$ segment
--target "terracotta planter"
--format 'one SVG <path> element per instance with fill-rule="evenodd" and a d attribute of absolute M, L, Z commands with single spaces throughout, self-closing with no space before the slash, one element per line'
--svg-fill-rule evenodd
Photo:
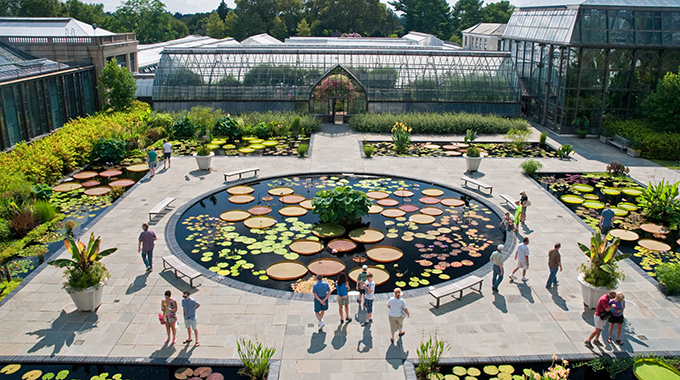
<path fill-rule="evenodd" d="M 207 156 L 199 156 L 195 153 L 192 155 L 195 157 L 199 170 L 209 171 L 210 170 L 211 162 L 212 157 L 215 155 L 214 152 L 209 152 L 211 153 Z"/>
<path fill-rule="evenodd" d="M 599 300 L 603 295 L 608 293 L 611 289 L 604 287 L 596 287 L 589 284 L 585 281 L 583 272 L 578 276 L 578 280 L 581 285 L 582 294 L 583 302 L 585 306 L 591 309 L 595 309 Z"/>
<path fill-rule="evenodd" d="M 80 291 L 73 290 L 72 288 L 67 288 L 66 290 L 71 297 L 78 311 L 96 311 L 101 304 L 104 286 L 103 283 L 96 286 L 93 286 Z"/>
<path fill-rule="evenodd" d="M 483 157 L 469 157 L 465 154 L 463 154 L 463 157 L 465 157 L 467 169 L 468 172 L 474 172 L 478 171 L 481 161 Z"/>

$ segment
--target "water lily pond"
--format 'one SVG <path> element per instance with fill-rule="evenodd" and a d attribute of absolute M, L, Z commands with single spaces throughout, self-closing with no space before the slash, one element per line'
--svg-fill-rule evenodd
<path fill-rule="evenodd" d="M 620 251 L 632 254 L 631 259 L 651 276 L 655 276 L 654 269 L 660 262 L 680 262 L 680 257 L 677 253 L 678 243 L 678 231 L 663 229 L 659 231 L 654 231 L 654 227 L 662 227 L 649 223 L 641 209 L 641 196 L 645 189 L 628 177 L 612 177 L 606 173 L 584 173 L 580 174 L 540 174 L 533 178 L 539 182 L 554 196 L 559 199 L 573 212 L 595 230 L 599 230 L 599 217 L 606 203 L 610 203 L 616 215 L 614 219 L 615 234 L 621 238 Z"/>
<path fill-rule="evenodd" d="M 396 154 L 393 142 L 383 141 L 368 141 L 364 144 L 371 144 L 376 148 L 374 156 L 428 157 L 461 157 L 465 152 L 468 145 L 461 142 L 419 142 L 409 144 L 408 153 L 404 154 Z M 523 158 L 556 157 L 556 151 L 546 144 L 542 146 L 537 143 L 527 143 L 523 148 L 519 149 L 513 144 L 507 142 L 475 143 L 487 157 L 514 157 Z"/>
<path fill-rule="evenodd" d="M 217 138 L 210 141 L 206 146 L 218 156 L 297 156 L 297 147 L 301 144 L 309 144 L 310 138 L 305 136 L 295 137 L 281 136 L 264 139 L 260 139 L 255 136 L 245 136 L 233 142 Z M 173 155 L 178 156 L 187 155 L 193 155 L 201 144 L 198 141 L 185 139 L 170 141 L 173 148 Z"/>
<path fill-rule="evenodd" d="M 378 292 L 388 292 L 398 286 L 407 290 L 437 284 L 469 273 L 485 264 L 496 245 L 505 241 L 505 233 L 498 228 L 501 219 L 483 204 L 473 199 L 466 204 L 459 193 L 451 189 L 409 179 L 350 175 L 307 175 L 271 179 L 233 186 L 203 199 L 192 206 L 179 218 L 175 231 L 178 244 L 189 257 L 215 273 L 251 284 L 282 290 L 304 292 L 311 290 L 307 279 L 317 272 L 333 279 L 343 270 L 353 281 L 364 263 L 374 274 Z M 311 200 L 318 191 L 342 185 L 350 186 L 367 194 L 374 204 L 360 225 L 346 227 L 319 223 L 319 219 L 312 211 Z"/>

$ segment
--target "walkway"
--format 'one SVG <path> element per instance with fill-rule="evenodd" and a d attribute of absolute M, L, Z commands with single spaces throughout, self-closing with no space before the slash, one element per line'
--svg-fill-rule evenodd
<path fill-rule="evenodd" d="M 213 159 L 214 172 L 197 172 L 193 157 L 173 157 L 172 168 L 140 184 L 90 230 L 103 237 L 103 247 L 118 246 L 118 252 L 104 260 L 112 274 L 103 303 L 97 314 L 75 312 L 69 297 L 61 288 L 62 270 L 48 266 L 0 309 L 0 354 L 119 356 L 163 359 L 176 357 L 236 359 L 236 338 L 256 339 L 276 348 L 276 358 L 282 358 L 281 379 L 404 379 L 402 363 L 405 358 L 416 358 L 416 349 L 421 339 L 435 333 L 452 345 L 446 357 L 584 353 L 591 352 L 581 343 L 592 329 L 592 310 L 584 312 L 575 268 L 585 259 L 575 243 L 588 241 L 591 232 L 583 223 L 519 170 L 520 158 L 485 158 L 480 167 L 484 181 L 495 186 L 493 196 L 480 195 L 500 205 L 499 193 L 515 195 L 524 189 L 532 201 L 527 227 L 521 232 L 531 238 L 531 268 L 526 285 L 503 282 L 497 295 L 490 292 L 490 274 L 485 276 L 483 295 L 468 294 L 460 301 L 445 300 L 439 310 L 431 309 L 428 296 L 405 299 L 413 315 L 406 323 L 407 333 L 398 346 L 390 346 L 385 302 L 376 303 L 375 323 L 365 329 L 355 322 L 339 327 L 333 304 L 323 331 L 317 331 L 311 303 L 278 299 L 251 294 L 205 280 L 194 295 L 202 305 L 198 312 L 202 346 L 164 346 L 165 331 L 156 318 L 164 290 L 172 289 L 177 299 L 188 284 L 161 270 L 160 256 L 167 255 L 164 232 L 169 214 L 151 227 L 159 236 L 153 273 L 147 274 L 136 246 L 141 224 L 147 220 L 147 211 L 164 197 L 176 197 L 175 208 L 209 190 L 224 186 L 222 172 L 258 165 L 261 177 L 314 171 L 367 172 L 406 176 L 458 186 L 466 165 L 462 158 L 407 158 L 385 157 L 362 159 L 360 155 L 360 135 L 349 132 L 346 126 L 328 126 L 313 138 L 310 158 L 220 157 Z M 626 351 L 680 350 L 680 331 L 678 299 L 664 297 L 653 284 L 627 263 L 623 263 L 627 278 L 621 287 L 627 298 L 625 346 L 596 348 L 596 353 L 622 349 Z M 633 159 L 595 141 L 558 137 L 559 143 L 573 143 L 578 153 L 573 160 L 542 159 L 544 172 L 603 171 L 607 163 L 615 160 L 631 167 L 631 175 L 640 181 L 677 180 L 678 173 L 641 159 Z M 564 272 L 559 274 L 560 288 L 553 293 L 545 289 L 547 251 L 558 241 L 562 243 Z M 514 260 L 507 260 L 506 268 L 513 269 Z M 185 339 L 183 325 L 177 341 Z M 502 135 L 484 140 L 502 140 Z"/>

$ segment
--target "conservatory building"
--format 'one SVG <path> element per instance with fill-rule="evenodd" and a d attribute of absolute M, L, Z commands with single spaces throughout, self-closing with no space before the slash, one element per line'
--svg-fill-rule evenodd
<path fill-rule="evenodd" d="M 541 0 L 514 11 L 503 34 L 503 49 L 510 52 L 518 73 L 527 117 L 560 133 L 572 133 L 577 129 L 589 129 L 593 132 L 597 131 L 604 115 L 628 117 L 639 113 L 639 104 L 649 92 L 654 90 L 659 79 L 668 71 L 677 72 L 680 64 L 680 0 Z"/>
<path fill-rule="evenodd" d="M 520 115 L 520 87 L 510 52 L 466 51 L 427 34 L 411 33 L 401 38 L 309 37 L 291 37 L 282 42 L 267 35 L 252 36 L 238 45 L 213 46 L 204 48 L 165 48 L 157 68 L 153 85 L 154 108 L 170 111 L 188 109 L 198 104 L 236 112 L 259 111 L 306 111 L 323 117 L 328 120 L 363 112 L 386 112 L 401 113 L 413 111 L 454 112 L 461 111 L 512 116 Z"/>

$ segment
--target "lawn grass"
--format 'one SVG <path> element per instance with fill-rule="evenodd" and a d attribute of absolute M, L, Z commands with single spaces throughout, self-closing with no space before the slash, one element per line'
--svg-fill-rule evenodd
<path fill-rule="evenodd" d="M 651 161 L 652 161 L 667 168 L 672 169 L 680 170 L 680 161 L 663 160 L 657 159 L 651 159 Z"/>

